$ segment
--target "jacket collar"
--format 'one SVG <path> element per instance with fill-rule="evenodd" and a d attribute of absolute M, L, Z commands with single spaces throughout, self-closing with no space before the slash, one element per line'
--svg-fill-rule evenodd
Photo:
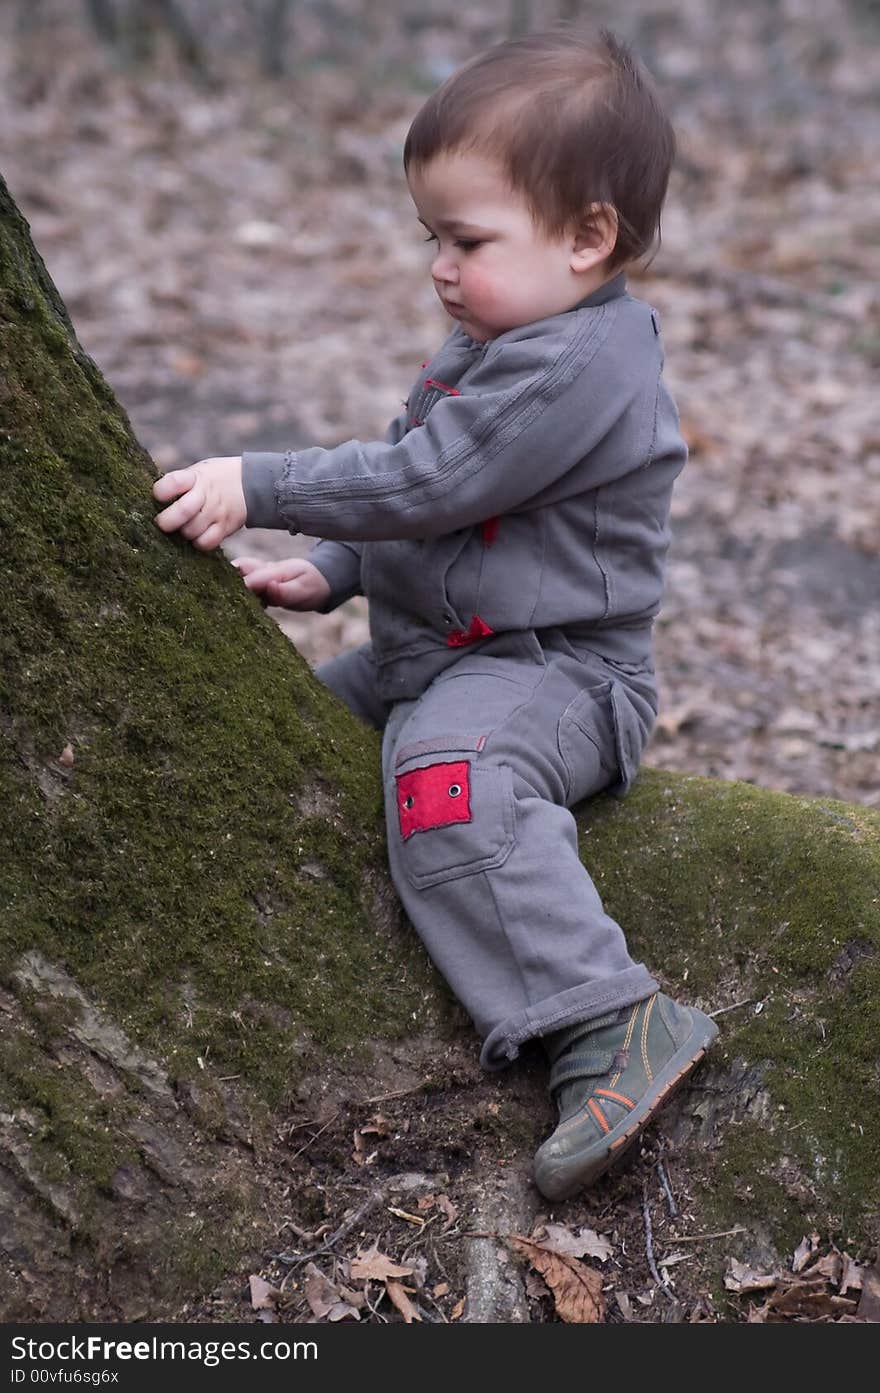
<path fill-rule="evenodd" d="M 627 292 L 625 272 L 622 271 L 599 287 L 569 310 L 561 313 L 571 313 L 575 310 L 599 306 L 613 299 L 623 297 Z M 460 341 L 467 350 L 484 352 L 491 344 L 512 335 L 520 334 L 531 329 L 532 325 L 528 324 L 515 329 L 510 330 L 494 339 L 483 342 L 474 340 L 458 325 L 451 331 L 450 340 Z"/>
<path fill-rule="evenodd" d="M 599 287 L 572 308 L 577 309 L 597 306 L 603 304 L 612 299 L 617 298 L 627 293 L 625 272 L 622 271 Z"/>

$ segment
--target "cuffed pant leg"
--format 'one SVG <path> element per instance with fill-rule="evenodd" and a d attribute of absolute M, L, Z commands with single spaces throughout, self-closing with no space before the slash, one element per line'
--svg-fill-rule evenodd
<path fill-rule="evenodd" d="M 595 887 L 578 854 L 576 823 L 564 803 L 574 787 L 579 798 L 606 785 L 612 775 L 614 738 L 607 690 L 598 685 L 594 702 L 584 688 L 584 672 L 574 660 L 508 662 L 468 659 L 433 684 L 418 701 L 398 704 L 391 714 L 383 743 L 389 858 L 397 891 L 427 950 L 485 1039 L 481 1059 L 488 1068 L 500 1067 L 515 1057 L 522 1042 L 573 1021 L 588 1020 L 643 999 L 658 988 L 647 969 L 630 958 L 621 928 L 604 910 Z M 577 709 L 577 726 L 569 728 L 565 712 Z M 571 732 L 592 732 L 575 741 Z"/>

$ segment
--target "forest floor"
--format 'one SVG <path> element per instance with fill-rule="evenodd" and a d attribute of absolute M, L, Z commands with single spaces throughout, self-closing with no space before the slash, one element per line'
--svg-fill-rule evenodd
<path fill-rule="evenodd" d="M 880 194 L 875 176 L 880 134 L 880 32 L 869 6 L 726 6 L 686 0 L 675 8 L 646 0 L 627 8 L 627 29 L 661 78 L 678 132 L 680 153 L 663 225 L 663 250 L 631 287 L 660 310 L 670 382 L 692 455 L 676 491 L 666 602 L 656 628 L 662 712 L 647 757 L 655 765 L 880 806 L 880 423 L 875 400 L 880 351 Z M 427 89 L 478 47 L 500 36 L 498 4 L 485 3 L 404 40 L 389 27 L 381 84 L 349 64 L 304 61 L 294 81 L 271 83 L 244 72 L 221 87 L 196 88 L 168 62 L 138 76 L 120 70 L 84 40 L 77 21 L 55 33 L 51 54 L 39 34 L 0 47 L 0 166 L 69 309 L 82 342 L 104 371 L 160 469 L 179 467 L 202 457 L 381 436 L 419 366 L 449 329 L 428 278 L 428 254 L 407 195 L 400 160 L 403 136 Z M 456 1082 L 426 1109 L 420 1092 L 373 1107 L 375 1131 L 343 1102 L 330 1122 L 305 1107 L 291 1117 L 287 1136 L 313 1137 L 290 1172 L 316 1203 L 278 1243 L 306 1250 L 363 1195 L 371 1149 L 389 1173 L 421 1174 L 392 1201 L 384 1194 L 385 1228 L 360 1226 L 410 1267 L 424 1318 L 452 1319 L 463 1293 L 461 1264 L 451 1257 L 469 1204 L 459 1181 L 478 1155 L 501 1170 L 513 1160 L 492 1130 L 503 1095 L 458 1060 Z M 607 1285 L 624 1295 L 610 1318 L 659 1320 L 670 1303 L 645 1264 L 645 1184 L 661 1232 L 672 1224 L 656 1167 L 664 1137 L 658 1132 L 604 1200 L 601 1188 L 570 1225 L 609 1237 L 609 1266 L 629 1262 Z M 365 602 L 355 599 L 331 616 L 276 615 L 297 646 L 315 663 L 366 638 Z M 230 539 L 227 554 L 301 555 L 308 543 L 285 533 L 251 532 Z M 672 1319 L 719 1319 L 711 1293 L 685 1280 Z M 235 1283 L 187 1319 L 245 1319 Z M 282 1319 L 315 1319 L 302 1279 L 287 1279 Z M 553 1304 L 533 1284 L 526 1319 L 552 1319 Z M 360 1318 L 408 1318 L 389 1296 L 381 1310 L 360 1306 Z M 319 1176 L 327 1147 L 337 1159 L 330 1193 Z M 265 1275 L 278 1288 L 290 1268 L 266 1258 Z M 350 1268 L 323 1274 L 330 1284 L 356 1286 Z"/>

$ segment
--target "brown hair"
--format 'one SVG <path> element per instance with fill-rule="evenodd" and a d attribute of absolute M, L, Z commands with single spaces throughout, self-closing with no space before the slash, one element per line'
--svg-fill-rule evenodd
<path fill-rule="evenodd" d="M 659 240 L 661 211 L 675 149 L 674 133 L 649 74 L 624 43 L 605 28 L 596 37 L 573 25 L 560 25 L 495 45 L 460 68 L 424 103 L 409 129 L 404 148 L 404 167 L 425 165 L 438 154 L 472 150 L 501 161 L 512 187 L 526 198 L 535 221 L 550 236 L 562 236 L 571 225 L 583 222 L 592 203 L 612 204 L 618 219 L 617 241 L 608 263 L 610 270 L 645 255 Z"/>

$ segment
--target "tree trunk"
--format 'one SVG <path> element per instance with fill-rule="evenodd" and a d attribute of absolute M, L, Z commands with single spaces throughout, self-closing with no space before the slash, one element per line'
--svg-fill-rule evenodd
<path fill-rule="evenodd" d="M 96 367 L 83 351 L 22 219 L 0 180 L 0 646 L 0 835 L 2 839 L 0 959 L 0 1254 L 6 1271 L 0 1312 L 5 1320 L 174 1317 L 188 1296 L 232 1272 L 271 1230 L 265 1162 L 288 1100 L 341 1058 L 371 1086 L 389 1042 L 417 1033 L 428 1052 L 468 1029 L 401 919 L 385 873 L 377 739 L 320 686 L 220 553 L 206 556 L 153 526 L 152 467 Z M 581 817 L 585 857 L 635 949 L 674 991 L 713 1010 L 749 1000 L 718 1019 L 724 1030 L 711 1062 L 671 1115 L 679 1174 L 687 1174 L 693 1214 L 711 1229 L 746 1221 L 753 1241 L 741 1254 L 782 1249 L 811 1225 L 862 1251 L 877 1237 L 880 821 L 865 809 L 648 771 L 625 802 L 599 798 Z M 523 1169 L 547 1119 L 526 1117 L 519 1157 Z"/>

